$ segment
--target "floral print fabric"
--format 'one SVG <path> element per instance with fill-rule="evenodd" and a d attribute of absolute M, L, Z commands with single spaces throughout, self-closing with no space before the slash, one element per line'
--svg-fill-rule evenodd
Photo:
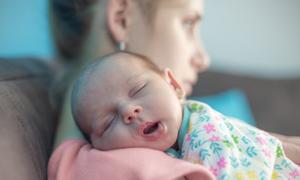
<path fill-rule="evenodd" d="M 300 179 L 300 168 L 286 157 L 283 151 L 282 145 L 280 141 L 274 137 L 263 131 L 234 119 L 223 115 L 213 110 L 212 108 L 205 104 L 197 101 L 187 101 L 185 105 L 190 113 L 188 128 L 184 138 L 180 155 L 180 158 L 195 163 L 199 163 L 209 168 L 212 173 L 219 179 L 224 180 L 243 180 L 247 179 L 256 180 L 263 180 Z"/>

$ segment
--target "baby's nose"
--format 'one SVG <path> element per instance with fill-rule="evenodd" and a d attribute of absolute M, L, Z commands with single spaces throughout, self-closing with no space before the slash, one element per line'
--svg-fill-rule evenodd
<path fill-rule="evenodd" d="M 126 124 L 128 124 L 132 122 L 136 119 L 137 119 L 139 115 L 142 110 L 142 108 L 140 106 L 136 105 L 127 105 L 124 109 L 122 114 L 123 120 Z"/>

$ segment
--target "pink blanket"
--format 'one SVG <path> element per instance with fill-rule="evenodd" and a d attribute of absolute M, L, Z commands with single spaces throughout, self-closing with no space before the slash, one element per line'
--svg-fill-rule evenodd
<path fill-rule="evenodd" d="M 211 180 L 216 178 L 203 166 L 187 162 L 173 158 L 160 151 L 142 148 L 134 148 L 106 151 L 101 151 L 94 149 L 87 142 L 80 140 L 68 140 L 59 146 L 52 155 L 49 162 L 48 171 L 48 180 L 173 180 L 184 176 L 190 180 L 199 180 L 204 179 Z"/>

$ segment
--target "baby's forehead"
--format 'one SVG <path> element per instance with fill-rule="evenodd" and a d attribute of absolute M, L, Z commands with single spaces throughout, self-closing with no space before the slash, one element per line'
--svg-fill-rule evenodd
<path fill-rule="evenodd" d="M 145 72 L 146 68 L 146 67 L 142 65 L 142 63 L 144 61 L 136 60 L 136 58 L 128 58 L 128 56 L 126 56 L 122 55 L 122 56 L 115 57 L 115 56 L 100 60 L 97 64 L 91 65 L 89 69 L 88 69 L 85 74 L 86 78 L 86 88 L 90 89 L 89 86 L 93 89 L 97 87 L 101 87 L 102 90 L 104 85 L 105 86 L 110 86 L 108 85 L 113 84 L 117 85 L 114 82 L 122 83 L 126 81 L 132 76 L 141 72 Z"/>
<path fill-rule="evenodd" d="M 146 70 L 146 69 L 150 70 L 150 69 L 145 60 L 139 57 L 133 56 L 134 55 L 122 54 L 118 54 L 101 60 L 97 66 L 96 71 L 98 75 L 101 74 L 114 73 L 118 70 L 121 72 L 128 72 L 142 70 Z"/>
<path fill-rule="evenodd" d="M 106 64 L 114 66 L 120 65 L 125 66 L 132 66 L 134 64 L 140 65 L 144 65 L 146 60 L 139 56 L 127 53 L 118 53 L 103 59 Z"/>
<path fill-rule="evenodd" d="M 109 81 L 119 80 L 124 81 L 124 79 L 134 75 L 135 74 L 140 74 L 141 72 L 145 73 L 150 71 L 155 73 L 161 75 L 163 71 L 151 61 L 151 60 L 144 56 L 136 54 L 125 52 L 120 52 L 111 54 L 100 59 L 98 59 L 95 63 L 90 65 L 90 70 L 87 70 L 86 76 L 88 76 L 89 82 L 94 82 L 91 84 L 105 84 Z"/>

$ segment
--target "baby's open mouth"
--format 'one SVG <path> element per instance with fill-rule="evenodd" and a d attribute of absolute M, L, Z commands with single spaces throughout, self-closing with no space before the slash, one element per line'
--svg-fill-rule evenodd
<path fill-rule="evenodd" d="M 154 121 L 156 122 L 145 122 L 141 124 L 139 131 L 141 136 L 142 136 L 147 139 L 152 141 L 155 140 L 156 140 L 162 136 L 166 130 L 166 129 L 162 122 L 158 121 Z"/>
<path fill-rule="evenodd" d="M 157 129 L 158 131 L 159 126 L 159 122 L 148 122 L 150 123 L 146 123 L 146 127 L 144 128 L 143 132 L 145 135 L 154 133 Z"/>

